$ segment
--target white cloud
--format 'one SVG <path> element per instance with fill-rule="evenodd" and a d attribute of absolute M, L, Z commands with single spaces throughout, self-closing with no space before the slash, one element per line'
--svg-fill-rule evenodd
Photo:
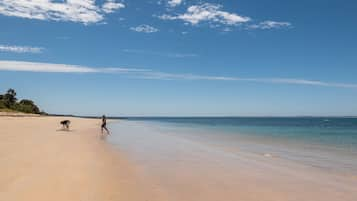
<path fill-rule="evenodd" d="M 184 1 L 182 0 L 168 0 L 168 5 L 172 7 L 175 7 L 179 5 Z"/>
<path fill-rule="evenodd" d="M 173 58 L 182 58 L 195 57 L 199 56 L 197 54 L 183 53 L 172 53 L 166 52 L 148 51 L 144 50 L 130 49 L 123 49 L 125 50 L 121 50 L 126 53 L 137 54 L 150 55 L 157 56 L 161 56 Z"/>
<path fill-rule="evenodd" d="M 41 52 L 45 49 L 44 48 L 38 47 L 20 46 L 12 46 L 4 45 L 0 45 L 0 52 L 6 52 L 23 53 L 43 53 Z"/>
<path fill-rule="evenodd" d="M 202 22 L 206 22 L 213 23 L 228 25 L 235 25 L 243 23 L 245 23 L 251 20 L 249 17 L 241 16 L 237 14 L 233 13 L 230 13 L 222 10 L 223 7 L 221 5 L 217 4 L 207 3 L 202 4 L 190 6 L 185 13 L 177 15 L 163 15 L 159 16 L 160 19 L 167 20 L 183 20 L 183 21 L 192 25 L 196 25 Z"/>
<path fill-rule="evenodd" d="M 138 32 L 151 33 L 157 32 L 160 31 L 156 28 L 152 27 L 153 26 L 142 24 L 144 25 L 140 25 L 136 27 L 131 27 L 130 30 Z"/>
<path fill-rule="evenodd" d="M 76 22 L 86 24 L 101 22 L 104 18 L 104 14 L 112 12 L 115 10 L 126 7 L 121 3 L 117 3 L 113 0 L 106 0 L 102 7 L 96 5 L 95 0 L 69 0 L 62 2 L 54 2 L 50 0 L 0 0 L 0 14 L 8 16 L 13 16 L 23 18 L 42 20 L 67 21 Z"/>
<path fill-rule="evenodd" d="M 102 73 L 123 74 L 129 76 L 130 78 L 141 79 L 170 80 L 194 80 L 198 81 L 202 80 L 209 81 L 231 81 L 264 83 L 281 84 L 306 85 L 307 86 L 333 87 L 342 88 L 348 88 L 357 89 L 357 84 L 345 83 L 324 82 L 322 81 L 301 79 L 285 78 L 243 78 L 239 77 L 217 76 L 200 75 L 190 74 L 182 74 L 168 73 L 147 69 L 125 68 L 95 68 L 83 66 L 62 64 L 40 63 L 33 62 L 13 61 L 0 60 L 0 71 L 15 71 L 36 72 L 59 73 Z"/>
<path fill-rule="evenodd" d="M 207 3 L 201 3 L 203 4 L 193 5 L 188 7 L 185 13 L 178 14 L 174 15 L 170 14 L 165 14 L 157 17 L 160 19 L 165 20 L 182 20 L 187 24 L 196 25 L 204 22 L 208 23 L 210 28 L 217 28 L 223 25 L 223 32 L 232 31 L 232 30 L 229 26 L 245 24 L 246 29 L 271 29 L 288 28 L 293 26 L 290 22 L 281 22 L 268 20 L 261 22 L 257 24 L 251 24 L 252 19 L 249 17 L 240 15 L 235 13 L 231 13 L 223 10 L 223 6 L 219 4 Z M 168 3 L 172 7 L 176 6 L 175 2 L 181 2 L 178 5 L 182 3 L 182 1 L 175 1 L 173 0 Z"/>
<path fill-rule="evenodd" d="M 268 21 L 264 21 L 257 24 L 250 25 L 249 24 L 248 29 L 271 29 L 284 28 L 284 27 L 286 28 L 291 27 L 291 23 L 287 22 Z"/>
<path fill-rule="evenodd" d="M 162 5 L 164 4 L 165 5 L 168 7 L 173 8 L 180 5 L 185 1 L 183 0 L 158 0 L 157 3 L 157 4 Z"/>
<path fill-rule="evenodd" d="M 60 64 L 44 63 L 34 62 L 14 61 L 0 60 L 0 71 L 14 71 L 37 72 L 60 73 L 119 73 L 140 72 L 144 72 L 148 71 L 146 69 L 122 68 L 95 68 L 83 66 L 75 65 Z"/>
<path fill-rule="evenodd" d="M 107 0 L 107 2 L 105 2 L 102 6 L 102 10 L 106 13 L 111 13 L 118 9 L 125 8 L 125 5 L 122 3 L 116 2 L 113 0 Z"/>

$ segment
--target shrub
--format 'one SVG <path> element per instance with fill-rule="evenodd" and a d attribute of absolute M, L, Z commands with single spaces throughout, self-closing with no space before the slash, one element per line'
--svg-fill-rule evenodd
<path fill-rule="evenodd" d="M 5 109 L 6 107 L 3 101 L 0 99 L 0 109 Z"/>
<path fill-rule="evenodd" d="M 31 113 L 40 114 L 40 110 L 37 105 L 36 106 L 32 100 L 22 99 L 24 100 L 22 100 L 18 103 L 15 104 L 13 109 L 19 111 L 26 113 Z"/>

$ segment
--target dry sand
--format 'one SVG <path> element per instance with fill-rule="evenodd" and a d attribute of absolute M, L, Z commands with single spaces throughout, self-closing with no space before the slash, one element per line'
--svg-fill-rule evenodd
<path fill-rule="evenodd" d="M 112 149 L 104 140 L 99 138 L 100 131 L 99 126 L 100 120 L 75 118 L 55 117 L 6 117 L 2 116 L 0 122 L 0 201 L 95 201 L 120 200 L 127 201 L 136 200 L 140 201 L 147 200 L 157 200 L 156 193 L 147 191 L 147 184 L 136 175 L 134 166 L 119 152 Z M 71 131 L 67 132 L 58 130 L 60 128 L 59 121 L 65 119 L 71 120 Z"/>

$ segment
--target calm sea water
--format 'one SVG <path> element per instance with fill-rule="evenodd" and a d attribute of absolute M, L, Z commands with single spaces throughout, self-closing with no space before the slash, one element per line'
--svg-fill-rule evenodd
<path fill-rule="evenodd" d="M 240 151 L 271 157 L 277 157 L 295 162 L 328 170 L 334 170 L 342 172 L 357 173 L 357 118 L 313 117 L 276 118 L 266 117 L 257 118 L 249 117 L 225 117 L 215 118 L 211 117 L 197 118 L 199 117 L 179 118 L 168 117 L 166 118 L 129 118 L 128 121 L 138 125 L 143 125 L 155 132 L 150 132 L 149 136 L 158 131 L 165 136 L 173 136 L 190 140 L 196 142 L 212 145 L 211 147 L 220 149 L 234 154 Z M 121 128 L 117 128 L 118 132 Z"/>
<path fill-rule="evenodd" d="M 105 139 L 119 149 L 137 166 L 137 171 L 146 181 L 150 181 L 154 187 L 170 196 L 170 200 L 236 200 L 245 193 L 249 195 L 260 194 L 259 190 L 279 195 L 282 200 L 355 200 L 357 177 L 357 118 L 352 118 L 130 118 L 126 120 L 113 121 L 109 124 L 112 134 Z M 253 190 L 249 190 L 246 186 L 251 186 Z"/>
<path fill-rule="evenodd" d="M 232 134 L 260 137 L 275 139 L 295 140 L 308 143 L 315 143 L 326 144 L 348 150 L 349 149 L 357 149 L 357 118 L 333 118 L 311 117 L 299 118 L 295 117 L 287 118 L 275 118 L 269 117 L 263 118 L 249 117 L 227 117 L 215 118 L 211 117 L 197 118 L 193 117 L 185 118 L 179 118 L 168 117 L 164 118 L 129 118 L 129 120 L 136 121 L 152 122 L 164 126 L 168 126 L 180 128 L 186 128 L 206 130 L 213 132 L 216 132 L 217 135 Z"/>

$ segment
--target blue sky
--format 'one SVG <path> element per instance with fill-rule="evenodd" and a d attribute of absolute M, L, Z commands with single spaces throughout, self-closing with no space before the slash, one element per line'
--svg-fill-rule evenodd
<path fill-rule="evenodd" d="M 235 1 L 183 0 L 150 0 L 146 1 L 132 0 L 70 0 L 66 1 L 26 0 L 0 0 L 0 91 L 4 92 L 10 87 L 16 89 L 20 97 L 32 98 L 44 110 L 51 113 L 95 115 L 135 116 L 139 115 L 190 116 L 216 115 L 251 116 L 339 115 L 357 115 L 357 25 L 357 2 L 350 0 L 341 2 L 336 0 L 327 1 L 239 0 Z"/>

